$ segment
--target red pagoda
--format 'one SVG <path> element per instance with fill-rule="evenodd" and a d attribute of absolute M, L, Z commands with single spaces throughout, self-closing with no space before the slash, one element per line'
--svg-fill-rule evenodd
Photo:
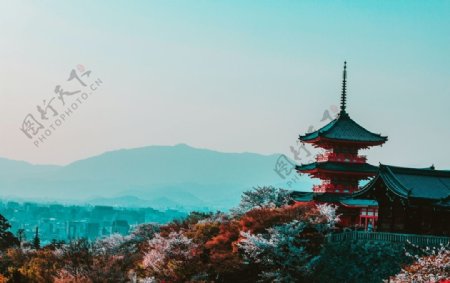
<path fill-rule="evenodd" d="M 312 177 L 321 179 L 321 184 L 313 186 L 311 193 L 294 192 L 294 199 L 301 202 L 312 201 L 319 203 L 331 203 L 339 205 L 338 211 L 341 215 L 341 226 L 350 226 L 359 225 L 367 227 L 370 222 L 373 228 L 376 224 L 378 214 L 376 201 L 370 200 L 353 199 L 351 194 L 359 190 L 359 181 L 368 179 L 376 175 L 379 167 L 368 164 L 365 156 L 357 154 L 360 150 L 383 144 L 387 141 L 387 137 L 370 132 L 353 120 L 346 111 L 347 79 L 346 61 L 344 65 L 340 112 L 336 119 L 316 131 L 299 136 L 299 140 L 303 143 L 309 143 L 315 147 L 324 149 L 325 153 L 316 156 L 316 162 L 296 166 L 297 172 L 308 174 Z"/>

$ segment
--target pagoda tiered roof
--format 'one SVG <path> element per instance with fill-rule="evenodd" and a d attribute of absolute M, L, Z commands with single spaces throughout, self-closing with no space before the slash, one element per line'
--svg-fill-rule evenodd
<path fill-rule="evenodd" d="M 368 145 L 379 145 L 385 143 L 388 137 L 370 132 L 350 118 L 349 114 L 345 111 L 341 111 L 336 119 L 335 119 L 323 127 L 313 132 L 302 135 L 298 138 L 303 142 L 312 143 L 323 141 L 349 142 L 353 142 Z"/>
<path fill-rule="evenodd" d="M 325 173 L 323 172 L 330 173 L 342 174 L 351 173 L 349 174 L 360 173 L 366 175 L 375 175 L 378 170 L 378 167 L 367 163 L 359 163 L 337 162 L 333 162 L 327 161 L 329 162 L 316 162 L 307 164 L 297 165 L 296 170 L 302 173 L 307 173 L 313 175 L 320 172 Z"/>
<path fill-rule="evenodd" d="M 312 201 L 327 203 L 340 203 L 345 206 L 350 207 L 377 207 L 378 205 L 377 200 L 359 199 L 353 199 L 349 194 L 335 193 L 324 193 L 302 192 L 296 191 L 291 194 L 292 199 L 297 202 L 314 202 Z"/>
<path fill-rule="evenodd" d="M 421 169 L 392 166 L 380 164 L 379 170 L 375 178 L 373 179 L 356 193 L 354 193 L 352 197 L 363 197 L 368 195 L 375 189 L 377 182 L 382 182 L 388 191 L 401 198 L 416 201 L 425 201 L 432 202 L 434 205 L 447 207 L 450 209 L 450 170 L 435 170 L 433 166 L 428 168 Z"/>
<path fill-rule="evenodd" d="M 344 144 L 359 148 L 366 148 L 370 146 L 381 145 L 387 141 L 387 137 L 369 131 L 354 121 L 346 111 L 346 101 L 347 91 L 346 93 L 347 79 L 346 62 L 344 62 L 343 80 L 342 87 L 340 112 L 337 118 L 321 128 L 315 131 L 299 136 L 299 140 L 303 142 L 310 143 L 317 147 L 332 148 L 334 144 Z"/>

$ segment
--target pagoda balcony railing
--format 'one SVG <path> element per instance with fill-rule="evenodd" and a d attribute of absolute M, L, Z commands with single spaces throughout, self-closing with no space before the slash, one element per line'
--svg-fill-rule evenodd
<path fill-rule="evenodd" d="M 347 193 L 352 192 L 357 190 L 358 188 L 357 186 L 351 187 L 352 186 L 339 185 L 328 183 L 321 183 L 323 184 L 313 186 L 313 192 L 319 193 L 326 192 L 330 192 Z"/>
<path fill-rule="evenodd" d="M 341 242 L 347 240 L 377 241 L 386 242 L 393 242 L 402 243 L 409 242 L 412 244 L 420 246 L 434 246 L 445 245 L 450 244 L 450 237 L 438 236 L 426 235 L 408 234 L 381 232 L 349 231 L 351 232 L 333 233 L 328 235 L 327 238 L 329 242 Z"/>
<path fill-rule="evenodd" d="M 316 161 L 319 162 L 324 162 L 328 161 L 339 162 L 360 163 L 365 163 L 367 160 L 366 156 L 360 155 L 348 154 L 344 153 L 340 153 L 326 152 L 327 153 L 317 155 L 316 157 Z"/>

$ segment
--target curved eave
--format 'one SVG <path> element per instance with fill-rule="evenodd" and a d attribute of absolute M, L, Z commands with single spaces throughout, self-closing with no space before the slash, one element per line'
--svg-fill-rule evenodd
<path fill-rule="evenodd" d="M 359 208 L 374 207 L 374 208 L 379 206 L 369 205 L 348 205 L 344 203 L 340 202 L 341 205 L 348 208 Z"/>
<path fill-rule="evenodd" d="M 362 187 L 357 191 L 355 191 L 352 195 L 353 198 L 361 197 L 365 195 L 365 194 L 369 192 L 373 185 L 375 184 L 379 177 L 379 175 L 377 175 L 365 185 Z"/>
<path fill-rule="evenodd" d="M 318 144 L 327 144 L 325 143 L 334 144 L 354 144 L 352 145 L 363 147 L 376 146 L 384 144 L 388 139 L 387 137 L 381 136 L 382 140 L 376 141 L 362 141 L 354 140 L 342 139 L 328 138 L 320 135 L 312 139 L 304 139 L 304 136 L 299 136 L 299 140 L 305 143 Z"/>
<path fill-rule="evenodd" d="M 306 142 L 311 141 L 325 133 L 329 130 L 332 129 L 337 122 L 339 118 L 333 120 L 324 126 L 314 132 L 308 133 L 302 136 L 301 134 L 299 137 L 300 141 Z"/>
<path fill-rule="evenodd" d="M 388 166 L 386 166 L 380 165 L 380 175 L 386 186 L 388 188 L 395 194 L 403 198 L 407 198 L 410 192 L 406 187 L 402 185 L 400 181 L 395 177 L 395 175 Z"/>
<path fill-rule="evenodd" d="M 399 197 L 404 198 L 408 198 L 409 190 L 401 184 L 401 182 L 397 179 L 388 166 L 380 164 L 378 173 L 374 179 L 373 179 L 359 190 L 357 192 L 353 193 L 353 197 L 362 197 L 371 191 L 375 184 L 380 178 L 391 192 Z"/>
<path fill-rule="evenodd" d="M 318 173 L 332 174 L 347 175 L 355 175 L 355 174 L 363 176 L 372 176 L 376 174 L 378 167 L 366 163 L 364 164 L 360 164 L 338 163 L 340 162 L 332 163 L 320 163 L 314 162 L 316 163 L 297 165 L 295 169 L 300 173 L 305 173 L 309 174 L 314 175 Z"/>
<path fill-rule="evenodd" d="M 344 200 L 345 201 L 341 201 L 341 205 L 346 206 L 344 207 L 355 208 L 372 207 L 378 207 L 378 203 L 376 201 L 366 202 L 359 203 L 355 202 L 353 203 L 349 203 Z M 350 201 L 352 200 L 354 199 L 350 199 Z"/>
<path fill-rule="evenodd" d="M 360 125 L 350 118 L 349 114 L 344 111 L 339 114 L 338 118 L 335 119 L 321 128 L 313 132 L 302 135 L 299 136 L 299 140 L 306 143 L 315 143 L 319 142 L 323 140 L 330 142 L 341 142 L 346 143 L 353 142 L 357 144 L 365 145 L 369 146 L 380 145 L 387 141 L 387 137 L 369 131 Z M 356 131 L 356 136 L 352 136 L 352 134 L 345 134 L 341 137 L 337 137 L 335 131 L 339 132 L 343 129 L 347 132 L 349 127 Z M 360 134 L 363 134 L 363 138 Z"/>
<path fill-rule="evenodd" d="M 322 175 L 345 175 L 354 176 L 356 175 L 367 178 L 372 176 L 376 173 L 367 172 L 363 172 L 353 171 L 349 172 L 345 171 L 331 170 L 318 169 L 314 170 L 304 171 L 297 170 L 298 172 L 303 173 L 309 174 L 314 176 L 317 175 L 321 174 Z"/>

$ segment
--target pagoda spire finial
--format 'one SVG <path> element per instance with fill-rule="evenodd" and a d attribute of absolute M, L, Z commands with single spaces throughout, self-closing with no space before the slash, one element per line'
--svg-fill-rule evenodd
<path fill-rule="evenodd" d="M 346 61 L 344 62 L 343 79 L 342 87 L 341 100 L 341 113 L 345 113 L 346 111 L 346 82 L 347 76 L 346 65 Z"/>

